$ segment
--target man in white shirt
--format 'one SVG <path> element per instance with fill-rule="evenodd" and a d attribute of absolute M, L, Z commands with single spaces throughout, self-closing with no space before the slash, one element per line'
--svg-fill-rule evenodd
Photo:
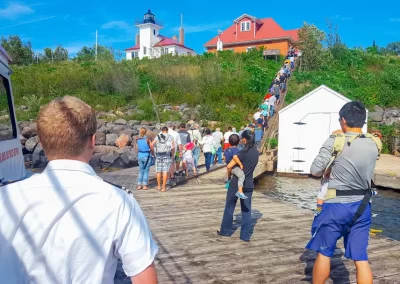
<path fill-rule="evenodd" d="M 276 96 L 274 96 L 276 95 L 272 96 L 269 98 L 269 102 L 270 116 L 272 117 L 274 114 L 275 107 L 277 100 Z"/>
<path fill-rule="evenodd" d="M 214 146 L 216 150 L 216 154 L 214 156 L 213 154 L 211 160 L 212 162 L 213 165 L 214 163 L 215 156 L 217 156 L 219 166 L 220 165 L 222 165 L 222 148 L 221 143 L 224 141 L 222 132 L 221 132 L 220 128 L 216 128 L 216 130 L 212 135 L 214 139 Z"/>
<path fill-rule="evenodd" d="M 232 127 L 230 126 L 229 125 L 228 130 L 224 135 L 223 138 L 224 136 L 224 145 L 223 150 L 225 150 L 230 147 L 229 141 L 229 137 L 233 134 Z"/>
<path fill-rule="evenodd" d="M 173 161 L 170 168 L 170 179 L 175 179 L 175 170 L 176 162 L 180 161 L 182 157 L 182 146 L 181 139 L 179 133 L 173 130 L 173 126 L 174 126 L 172 122 L 167 122 L 168 132 L 169 135 L 173 136 L 174 140 L 175 148 L 175 150 L 173 154 Z M 168 183 L 169 184 L 173 183 L 169 180 Z"/>
<path fill-rule="evenodd" d="M 60 99 L 56 99 L 41 108 L 37 122 L 38 135 L 44 150 L 50 162 L 42 174 L 37 174 L 25 180 L 0 188 L 0 267 L 1 283 L 50 283 L 54 284 L 91 283 L 114 283 L 118 259 L 122 260 L 124 270 L 134 283 L 157 283 L 157 278 L 154 261 L 158 248 L 154 241 L 146 220 L 136 200 L 119 188 L 105 182 L 97 176 L 88 163 L 92 156 L 95 147 L 96 119 L 95 111 L 85 103 L 74 97 L 67 96 Z"/>
<path fill-rule="evenodd" d="M 259 120 L 257 119 L 261 117 L 260 116 L 262 113 L 259 108 L 257 111 L 253 116 L 253 120 L 255 121 Z"/>

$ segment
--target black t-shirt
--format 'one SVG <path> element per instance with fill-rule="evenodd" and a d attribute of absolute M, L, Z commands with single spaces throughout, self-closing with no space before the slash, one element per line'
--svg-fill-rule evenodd
<path fill-rule="evenodd" d="M 284 75 L 280 75 L 280 83 L 284 83 L 286 78 L 286 76 Z"/>
<path fill-rule="evenodd" d="M 179 130 L 178 133 L 179 133 L 182 145 L 184 146 L 188 143 L 191 142 L 190 135 L 186 130 Z"/>
<path fill-rule="evenodd" d="M 244 190 L 245 191 L 252 191 L 254 188 L 253 174 L 254 170 L 258 163 L 259 157 L 259 153 L 256 147 L 254 147 L 249 150 L 245 153 L 243 150 L 238 153 L 238 157 L 242 163 L 243 165 L 243 170 L 245 175 Z M 238 188 L 238 181 L 237 177 L 233 174 L 232 179 L 230 185 L 233 189 Z"/>

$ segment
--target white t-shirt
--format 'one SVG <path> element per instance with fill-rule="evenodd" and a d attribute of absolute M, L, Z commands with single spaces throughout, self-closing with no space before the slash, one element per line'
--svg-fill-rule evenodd
<path fill-rule="evenodd" d="M 221 147 L 221 142 L 223 138 L 223 136 L 222 132 L 218 131 L 215 131 L 212 135 L 214 138 L 214 146 L 215 146 L 217 150 Z"/>
<path fill-rule="evenodd" d="M 257 112 L 253 115 L 253 119 L 256 120 L 259 118 L 261 117 L 259 116 L 263 113 L 259 112 Z"/>
<path fill-rule="evenodd" d="M 290 62 L 294 62 L 294 57 L 292 55 L 290 58 L 289 56 Z"/>
<path fill-rule="evenodd" d="M 178 148 L 178 145 L 182 145 L 181 140 L 179 133 L 175 131 L 172 129 L 168 129 L 168 134 L 172 136 L 174 138 L 175 150 L 176 152 Z"/>
<path fill-rule="evenodd" d="M 229 143 L 229 137 L 233 134 L 235 133 L 231 131 L 229 131 L 225 133 L 224 136 L 224 143 Z"/>
<path fill-rule="evenodd" d="M 269 99 L 269 105 L 273 107 L 273 105 L 274 107 L 277 100 L 275 96 L 271 96 Z"/>
<path fill-rule="evenodd" d="M 279 74 L 282 75 L 284 74 L 284 70 L 282 67 L 279 71 Z M 277 79 L 279 77 L 278 75 Z"/>
<path fill-rule="evenodd" d="M 136 200 L 122 190 L 102 181 L 88 164 L 71 160 L 55 160 L 50 162 L 42 174 L 37 174 L 25 180 L 0 188 L 0 267 L 1 283 L 50 283 L 54 284 L 91 283 L 113 283 L 118 259 L 122 260 L 124 272 L 130 277 L 141 273 L 153 262 L 158 250 L 144 216 Z"/>
<path fill-rule="evenodd" d="M 203 152 L 206 153 L 211 152 L 211 145 L 212 147 L 215 143 L 214 142 L 214 137 L 211 135 L 207 135 L 203 137 L 201 142 L 200 143 L 202 146 L 203 144 Z"/>

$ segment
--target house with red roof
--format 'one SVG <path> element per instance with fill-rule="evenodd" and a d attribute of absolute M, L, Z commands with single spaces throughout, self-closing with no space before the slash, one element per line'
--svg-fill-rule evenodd
<path fill-rule="evenodd" d="M 135 25 L 138 29 L 138 32 L 136 36 L 136 42 L 135 46 L 125 49 L 126 57 L 127 60 L 132 60 L 133 58 L 137 58 L 141 59 L 146 57 L 151 59 L 159 57 L 166 54 L 179 55 L 196 55 L 194 50 L 184 45 L 184 30 L 182 24 L 182 16 L 181 19 L 181 24 L 179 40 L 177 36 L 169 38 L 160 34 L 160 30 L 163 28 L 163 24 L 155 19 L 155 15 L 149 10 L 144 16 L 144 19 L 136 21 Z"/>
<path fill-rule="evenodd" d="M 253 16 L 246 14 L 244 14 L 236 19 L 230 27 L 206 43 L 205 46 L 208 52 L 215 52 L 218 50 L 232 50 L 235 52 L 245 52 L 258 47 L 263 47 L 268 50 L 279 50 L 279 54 L 286 55 L 290 46 L 295 44 L 298 39 L 298 29 L 290 30 L 285 30 L 271 18 L 267 18 L 259 19 Z"/>

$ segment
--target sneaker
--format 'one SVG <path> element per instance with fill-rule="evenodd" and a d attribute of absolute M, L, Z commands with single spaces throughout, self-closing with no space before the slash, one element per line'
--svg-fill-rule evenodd
<path fill-rule="evenodd" d="M 235 192 L 237 193 L 235 194 L 238 198 L 243 199 L 248 199 L 246 198 L 248 197 L 243 194 L 239 192 Z"/>
<path fill-rule="evenodd" d="M 170 180 L 169 179 L 166 183 L 166 185 L 173 185 L 173 182 Z"/>
<path fill-rule="evenodd" d="M 228 191 L 230 184 L 230 180 L 228 180 L 225 186 L 225 187 Z M 246 198 L 247 198 L 247 197 L 246 196 Z"/>

